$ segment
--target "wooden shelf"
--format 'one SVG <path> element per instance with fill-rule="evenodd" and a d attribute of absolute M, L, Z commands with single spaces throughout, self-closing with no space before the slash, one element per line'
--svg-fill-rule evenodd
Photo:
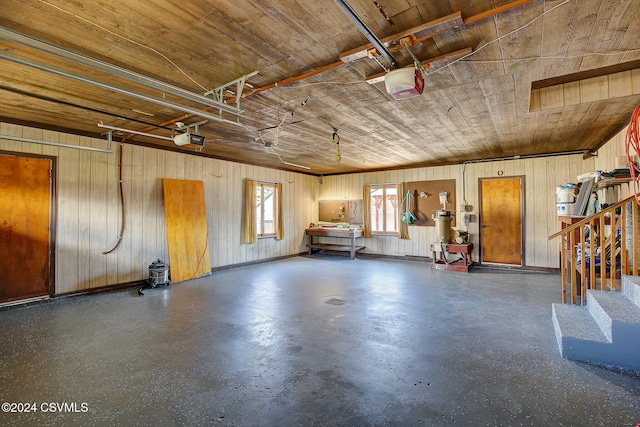
<path fill-rule="evenodd" d="M 610 178 L 601 180 L 595 183 L 594 187 L 595 189 L 599 189 L 606 188 L 619 185 L 624 184 L 631 182 L 631 178 L 629 177 L 619 177 L 617 178 Z"/>
<path fill-rule="evenodd" d="M 312 245 L 308 244 L 307 246 L 312 249 L 326 250 L 330 251 L 349 252 L 352 250 L 352 247 L 347 245 L 329 244 L 320 243 L 316 243 Z M 356 252 L 364 249 L 366 246 L 355 246 L 355 250 Z"/>

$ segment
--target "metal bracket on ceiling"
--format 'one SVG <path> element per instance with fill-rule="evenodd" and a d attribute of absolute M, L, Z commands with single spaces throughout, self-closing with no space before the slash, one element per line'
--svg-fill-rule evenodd
<path fill-rule="evenodd" d="M 259 73 L 257 70 L 238 78 L 204 93 L 204 96 L 211 96 L 215 102 L 223 104 L 230 104 L 235 105 L 235 109 L 237 114 L 242 114 L 243 111 L 240 105 L 244 88 L 247 83 L 246 80 L 251 77 Z M 235 85 L 235 89 L 231 88 Z"/>
<path fill-rule="evenodd" d="M 338 5 L 360 30 L 364 35 L 373 45 L 379 54 L 387 58 L 394 69 L 400 68 L 397 60 L 390 51 L 364 22 L 356 13 L 346 0 L 335 0 Z"/>
<path fill-rule="evenodd" d="M 204 121 L 200 121 L 195 123 L 189 124 L 185 124 L 181 122 L 177 122 L 176 125 L 176 131 L 190 133 L 190 129 L 193 128 L 195 133 L 198 134 L 199 130 L 199 126 L 205 124 L 209 121 L 205 120 Z"/>
<path fill-rule="evenodd" d="M 113 140 L 113 131 L 111 130 L 109 130 L 101 134 L 101 136 L 105 136 L 107 137 L 108 145 L 108 150 L 111 151 L 111 147 Z"/>
<path fill-rule="evenodd" d="M 418 69 L 422 76 L 425 78 L 427 77 L 426 71 L 423 66 L 421 62 L 414 54 L 409 48 L 409 45 L 405 39 L 406 38 L 404 38 L 400 40 L 401 43 L 410 55 L 412 58 L 414 62 L 415 68 Z"/>

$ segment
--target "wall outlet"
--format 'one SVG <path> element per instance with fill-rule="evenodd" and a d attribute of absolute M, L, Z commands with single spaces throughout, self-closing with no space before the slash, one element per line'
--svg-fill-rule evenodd
<path fill-rule="evenodd" d="M 466 224 L 468 224 L 476 221 L 476 217 L 475 212 L 465 212 L 463 215 L 463 222 Z"/>

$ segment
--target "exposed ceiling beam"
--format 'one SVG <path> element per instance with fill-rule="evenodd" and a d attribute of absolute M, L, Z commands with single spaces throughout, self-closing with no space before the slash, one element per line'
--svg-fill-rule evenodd
<path fill-rule="evenodd" d="M 496 8 L 494 8 L 476 15 L 466 18 L 464 18 L 464 24 L 469 24 L 483 20 L 513 9 L 526 4 L 530 3 L 535 0 L 517 0 L 512 2 Z"/>

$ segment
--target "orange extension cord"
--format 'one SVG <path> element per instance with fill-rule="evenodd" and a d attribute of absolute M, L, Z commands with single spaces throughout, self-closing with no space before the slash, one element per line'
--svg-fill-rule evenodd
<path fill-rule="evenodd" d="M 630 123 L 627 130 L 626 139 L 626 151 L 628 163 L 632 180 L 634 184 L 634 192 L 636 200 L 640 205 L 640 195 L 638 192 L 638 185 L 640 178 L 640 169 L 634 160 L 634 156 L 640 156 L 640 134 L 639 136 L 640 128 L 640 104 L 635 109 L 631 117 Z"/>

